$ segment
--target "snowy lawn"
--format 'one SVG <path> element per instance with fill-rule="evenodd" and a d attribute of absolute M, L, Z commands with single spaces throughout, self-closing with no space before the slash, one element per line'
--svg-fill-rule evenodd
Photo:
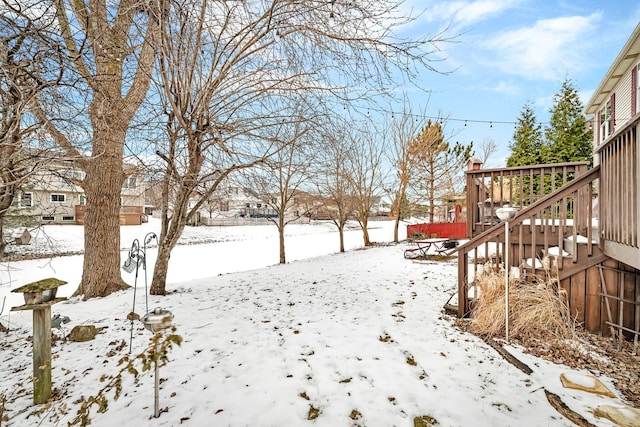
<path fill-rule="evenodd" d="M 475 336 L 457 330 L 451 318 L 442 314 L 442 307 L 456 289 L 456 261 L 412 261 L 403 258 L 406 243 L 359 250 L 361 232 L 349 232 L 348 253 L 334 254 L 338 236 L 325 224 L 294 231 L 288 241 L 290 263 L 278 266 L 275 231 L 239 231 L 235 241 L 178 247 L 172 260 L 168 289 L 174 291 L 166 297 L 149 296 L 149 308 L 162 307 L 175 314 L 174 323 L 184 342 L 170 352 L 170 364 L 161 368 L 160 417 L 153 418 L 154 372 L 144 372 L 136 384 L 126 375 L 122 397 L 116 402 L 111 397 L 107 414 L 92 413 L 92 426 L 412 426 L 416 417 L 429 416 L 443 426 L 572 426 L 547 401 L 544 388 L 559 395 L 570 407 L 598 426 L 614 426 L 588 412 L 600 404 L 619 404 L 619 400 L 561 387 L 560 372 L 578 378 L 588 372 L 572 370 L 512 350 L 535 371 L 532 375 L 523 374 Z M 65 328 L 90 324 L 107 328 L 92 341 L 84 343 L 54 341 L 53 380 L 56 398 L 50 407 L 32 405 L 31 312 L 3 312 L 1 320 L 13 329 L 0 337 L 1 364 L 0 391 L 8 397 L 5 410 L 9 426 L 63 426 L 75 416 L 81 398 L 93 395 L 104 385 L 98 379 L 105 374 L 116 374 L 118 360 L 129 352 L 130 323 L 126 317 L 133 307 L 133 289 L 85 302 L 75 299 L 54 305 L 53 312 L 72 318 Z M 51 275 L 69 281 L 67 295 L 76 288 L 82 256 L 71 257 L 3 264 L 2 291 Z M 134 322 L 133 355 L 144 351 L 152 334 L 139 321 Z M 376 223 L 372 241 L 391 241 L 390 223 Z M 139 281 L 135 311 L 142 315 L 145 311 L 144 288 Z M 122 232 L 138 232 L 140 240 L 149 228 L 139 227 Z M 608 378 L 599 378 L 615 392 Z"/>

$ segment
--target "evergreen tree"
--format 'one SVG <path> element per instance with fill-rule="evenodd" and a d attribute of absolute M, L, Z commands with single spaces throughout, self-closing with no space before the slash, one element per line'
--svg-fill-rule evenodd
<path fill-rule="evenodd" d="M 577 90 L 570 79 L 566 78 L 559 92 L 553 98 L 553 106 L 550 111 L 551 115 L 550 122 L 545 131 L 545 144 L 543 152 L 543 163 L 555 163 L 581 161 L 592 161 L 592 132 L 587 130 L 585 117 L 582 113 L 583 107 Z"/>
<path fill-rule="evenodd" d="M 542 148 L 543 147 L 541 126 L 537 121 L 533 109 L 528 101 L 523 108 L 517 122 L 512 141 L 509 146 L 511 154 L 507 160 L 507 167 L 515 166 L 532 165 L 543 163 Z"/>

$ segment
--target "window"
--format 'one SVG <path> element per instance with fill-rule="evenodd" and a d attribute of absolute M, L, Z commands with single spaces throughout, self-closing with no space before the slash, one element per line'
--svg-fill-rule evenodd
<path fill-rule="evenodd" d="M 123 187 L 121 188 L 130 189 L 135 189 L 136 187 L 136 178 L 134 177 L 129 177 L 124 180 Z"/>
<path fill-rule="evenodd" d="M 609 100 L 600 112 L 599 117 L 600 124 L 599 135 L 599 142 L 601 143 L 607 139 L 611 132 L 611 104 Z"/>
<path fill-rule="evenodd" d="M 66 195 L 64 194 L 51 194 L 51 199 L 50 197 L 51 202 L 60 203 L 62 203 L 66 201 Z"/>
<path fill-rule="evenodd" d="M 18 202 L 18 206 L 22 208 L 27 207 L 32 207 L 33 205 L 33 193 L 29 192 L 21 192 L 19 195 Z"/>
<path fill-rule="evenodd" d="M 256 207 L 259 208 L 263 207 L 262 206 L 262 204 L 261 203 L 257 203 Z"/>
<path fill-rule="evenodd" d="M 45 221 L 54 221 L 55 217 L 53 216 L 42 216 L 42 220 Z"/>
<path fill-rule="evenodd" d="M 85 206 L 86 204 L 86 196 L 83 194 L 82 194 L 78 196 L 78 204 L 81 206 Z"/>
<path fill-rule="evenodd" d="M 76 169 L 64 169 L 59 172 L 60 176 L 68 180 L 73 179 L 80 180 L 84 179 L 85 175 L 84 172 Z"/>
<path fill-rule="evenodd" d="M 63 216 L 62 219 L 64 221 L 74 221 L 75 219 L 75 217 L 73 216 Z"/>

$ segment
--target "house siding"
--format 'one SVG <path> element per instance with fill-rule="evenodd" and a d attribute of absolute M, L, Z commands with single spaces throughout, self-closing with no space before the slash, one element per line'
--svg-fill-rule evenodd
<path fill-rule="evenodd" d="M 615 92 L 616 96 L 615 115 L 615 129 L 621 129 L 632 117 L 631 107 L 632 103 L 632 84 L 631 71 L 627 70 L 616 87 Z"/>
<path fill-rule="evenodd" d="M 615 120 L 610 133 L 605 136 L 594 136 L 594 145 L 601 171 L 599 185 L 599 231 L 600 243 L 605 255 L 640 270 L 640 176 L 638 172 L 640 165 L 640 151 L 637 144 L 640 139 L 640 122 L 637 105 L 637 77 L 640 54 L 640 23 L 631 36 L 604 77 L 585 108 L 585 113 L 593 115 L 599 124 L 604 120 L 602 112 L 607 102 L 611 102 L 612 116 Z M 606 126 L 599 127 L 601 132 Z"/>
<path fill-rule="evenodd" d="M 81 207 L 80 211 L 84 212 L 80 197 L 84 195 L 84 190 L 79 186 L 73 183 L 70 178 L 82 179 L 85 174 L 65 161 L 53 161 L 44 168 L 37 170 L 26 185 L 21 188 L 21 193 L 32 193 L 32 205 L 27 208 L 18 208 L 11 214 L 17 218 L 23 218 L 29 222 L 33 221 L 46 224 L 71 224 L 82 223 L 75 207 Z M 128 207 L 140 207 L 138 217 L 140 217 L 143 211 L 145 191 L 145 182 L 142 175 L 137 175 L 135 180 L 136 184 L 128 188 L 123 187 L 121 193 L 122 205 Z M 63 201 L 51 201 L 54 194 L 65 196 Z M 138 218 L 137 223 L 142 219 Z"/>
<path fill-rule="evenodd" d="M 611 126 L 609 135 L 612 135 L 615 131 L 624 127 L 633 117 L 632 106 L 635 101 L 635 91 L 633 87 L 631 68 L 625 72 L 608 99 L 611 106 Z M 601 134 L 601 108 L 595 115 L 594 125 L 597 130 L 592 134 L 594 135 L 593 142 L 594 150 L 605 141 L 600 142 Z M 634 67 L 637 65 L 634 62 Z"/>

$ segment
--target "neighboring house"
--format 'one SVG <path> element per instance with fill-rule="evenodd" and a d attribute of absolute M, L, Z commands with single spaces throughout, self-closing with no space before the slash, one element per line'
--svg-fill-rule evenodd
<path fill-rule="evenodd" d="M 496 169 L 471 169 L 466 172 L 467 184 L 467 236 L 471 239 L 458 248 L 458 316 L 469 315 L 474 294 L 474 277 L 483 273 L 482 252 L 489 259 L 505 264 L 522 277 L 553 275 L 558 281 L 558 289 L 565 293 L 572 316 L 589 331 L 637 342 L 640 332 L 640 148 L 640 25 L 638 25 L 585 107 L 585 114 L 593 120 L 595 165 L 590 169 L 588 162 L 525 166 Z M 515 204 L 521 209 L 507 224 L 503 222 L 496 224 L 483 211 L 497 212 L 504 203 Z M 551 271 L 542 269 L 542 259 L 548 259 Z M 496 248 L 494 254 L 485 252 L 492 247 Z M 508 242 L 505 229 L 510 230 Z"/>
<path fill-rule="evenodd" d="M 265 217 L 272 213 L 268 207 L 263 203 L 261 199 L 253 195 L 232 178 L 227 178 L 205 202 L 200 210 L 200 218 L 227 218 L 250 217 Z"/>
<path fill-rule="evenodd" d="M 84 205 L 86 201 L 83 190 L 72 181 L 84 179 L 84 173 L 74 169 L 70 162 L 57 161 L 48 163 L 45 167 L 37 169 L 20 191 L 15 202 L 16 210 L 14 216 L 21 216 L 30 218 L 31 222 L 49 224 L 76 224 L 76 219 L 75 205 Z"/>
<path fill-rule="evenodd" d="M 13 217 L 27 217 L 33 222 L 47 224 L 83 224 L 86 199 L 83 189 L 76 183 L 84 178 L 84 172 L 74 167 L 71 161 L 57 160 L 48 163 L 46 167 L 38 169 L 20 191 L 14 203 Z M 125 168 L 129 175 L 124 181 L 121 197 L 121 225 L 132 225 L 139 224 L 145 220 L 142 209 L 144 202 L 144 181 L 142 176 L 133 165 Z"/>

